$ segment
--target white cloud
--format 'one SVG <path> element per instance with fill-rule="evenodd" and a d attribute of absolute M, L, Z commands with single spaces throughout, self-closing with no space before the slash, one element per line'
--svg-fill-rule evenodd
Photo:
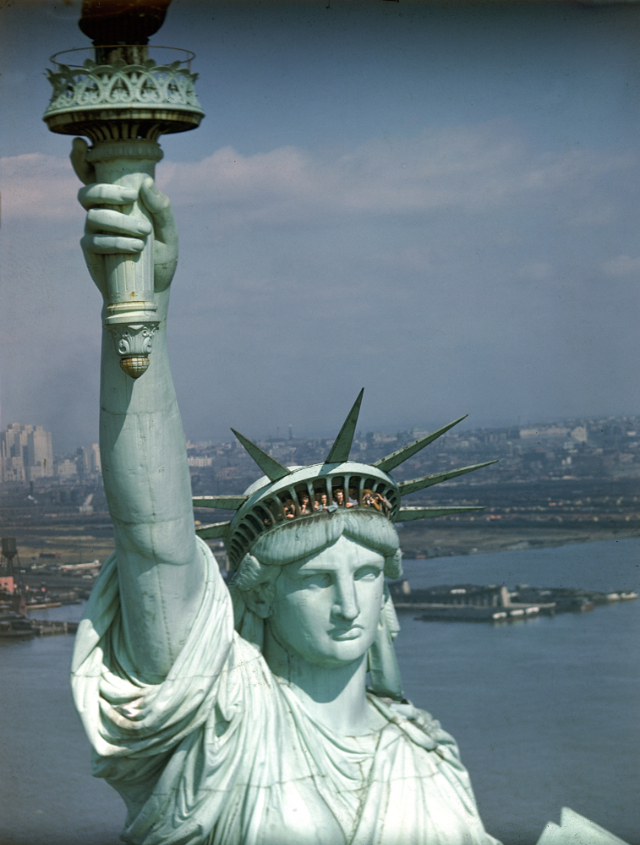
<path fill-rule="evenodd" d="M 17 156 L 0 158 L 0 176 L 3 198 L 3 213 L 9 217 L 24 217 L 54 220 L 73 211 L 79 217 L 82 213 L 76 199 L 80 183 L 75 175 L 67 158 L 59 158 L 38 153 L 32 153 Z"/>
<path fill-rule="evenodd" d="M 578 151 L 533 155 L 510 128 L 496 122 L 476 126 L 425 130 L 414 138 L 371 140 L 347 154 L 335 157 L 290 146 L 246 157 L 229 146 L 196 163 L 164 162 L 158 169 L 158 184 L 170 195 L 176 207 L 198 208 L 199 219 L 209 214 L 215 231 L 237 229 L 250 224 L 267 227 L 331 220 L 334 215 L 368 218 L 395 214 L 418 214 L 456 209 L 479 216 L 497 210 L 545 207 L 552 211 L 565 208 L 562 218 L 573 226 L 577 206 L 585 225 L 606 225 L 616 216 L 609 203 L 605 216 L 599 190 L 605 174 L 614 179 L 622 173 L 628 181 L 637 163 L 634 156 Z M 71 213 L 79 219 L 82 213 L 75 200 L 79 184 L 67 159 L 36 153 L 0 159 L 5 215 L 54 220 Z"/>
<path fill-rule="evenodd" d="M 601 267 L 603 272 L 607 275 L 613 277 L 618 277 L 632 275 L 640 273 L 640 257 L 632 258 L 629 255 L 623 254 L 610 259 L 602 263 Z"/>
<path fill-rule="evenodd" d="M 508 135 L 503 126 L 494 123 L 472 127 L 445 128 L 437 131 L 426 130 L 415 138 L 392 140 L 371 140 L 348 154 L 334 158 L 289 146 L 248 157 L 227 146 L 200 162 L 165 165 L 159 181 L 177 204 L 207 206 L 224 215 L 223 223 L 234 225 L 250 224 L 279 225 L 333 215 L 380 215 L 404 213 L 421 213 L 442 209 L 459 208 L 475 214 L 497 209 L 548 203 L 552 209 L 572 204 L 567 222 L 575 223 L 575 203 L 580 203 L 586 225 L 604 224 L 612 220 L 613 212 L 602 215 L 602 201 L 590 201 L 604 175 L 627 171 L 637 165 L 634 156 L 580 151 L 532 156 L 523 143 Z"/>

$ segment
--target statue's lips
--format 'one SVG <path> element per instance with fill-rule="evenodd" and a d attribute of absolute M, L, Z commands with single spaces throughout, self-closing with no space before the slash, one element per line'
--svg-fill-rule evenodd
<path fill-rule="evenodd" d="M 361 626 L 354 626 L 347 629 L 334 629 L 329 632 L 331 637 L 335 640 L 343 641 L 356 639 L 361 636 L 363 629 Z"/>

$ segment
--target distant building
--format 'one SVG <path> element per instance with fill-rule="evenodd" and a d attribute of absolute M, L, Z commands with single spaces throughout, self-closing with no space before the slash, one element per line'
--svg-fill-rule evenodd
<path fill-rule="evenodd" d="M 198 468 L 202 468 L 209 467 L 213 466 L 214 461 L 214 457 L 200 456 L 192 456 L 188 457 L 188 467 Z"/>
<path fill-rule="evenodd" d="M 79 447 L 76 454 L 76 462 L 78 474 L 84 477 L 101 474 L 101 461 L 100 452 L 98 444 L 94 443 L 89 446 L 83 447 Z"/>
<path fill-rule="evenodd" d="M 45 432 L 41 426 L 36 426 L 28 436 L 28 451 L 27 482 L 41 478 L 53 476 L 53 464 L 52 437 L 50 432 Z"/>
<path fill-rule="evenodd" d="M 569 433 L 567 428 L 565 427 L 554 425 L 549 425 L 538 428 L 520 429 L 519 434 L 520 439 L 534 438 L 539 439 L 566 437 Z"/>
<path fill-rule="evenodd" d="M 588 434 L 586 426 L 582 425 L 581 426 L 577 426 L 571 430 L 571 435 L 572 439 L 578 442 L 582 442 L 586 443 L 588 440 Z"/>
<path fill-rule="evenodd" d="M 0 433 L 0 457 L 1 477 L 3 482 L 27 482 L 47 477 L 52 477 L 54 473 L 51 433 L 43 430 L 42 426 L 23 425 L 14 423 L 8 426 L 6 430 Z"/>
<path fill-rule="evenodd" d="M 56 476 L 61 479 L 68 479 L 77 476 L 77 466 L 76 461 L 69 459 L 62 459 L 64 460 L 59 460 L 56 466 Z"/>
<path fill-rule="evenodd" d="M 15 590 L 15 584 L 14 579 L 12 575 L 0 575 L 0 592 L 5 592 L 11 594 L 13 594 Z"/>
<path fill-rule="evenodd" d="M 403 602 L 409 601 L 413 604 L 436 605 L 450 605 L 468 607 L 511 607 L 511 596 L 506 586 L 502 585 L 493 585 L 481 586 L 468 584 L 436 586 L 417 590 L 412 590 L 408 582 L 404 581 L 390 585 L 389 589 L 396 605 L 403 606 Z M 411 599 L 406 598 L 411 595 Z"/>

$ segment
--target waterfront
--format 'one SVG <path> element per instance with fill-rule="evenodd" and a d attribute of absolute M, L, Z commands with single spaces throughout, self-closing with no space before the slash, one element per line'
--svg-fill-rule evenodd
<path fill-rule="evenodd" d="M 640 675 L 636 654 L 640 623 L 640 602 L 631 602 L 602 607 L 588 613 L 541 617 L 503 626 L 417 621 L 412 613 L 401 614 L 402 632 L 396 644 L 407 696 L 436 715 L 459 741 L 488 831 L 510 845 L 533 845 L 547 820 L 558 820 L 561 805 L 571 806 L 634 845 L 640 845 L 640 811 L 637 805 L 638 780 Z M 0 845 L 116 845 L 124 817 L 123 803 L 109 787 L 89 776 L 89 748 L 72 707 L 67 676 L 73 641 L 69 635 L 0 646 L 0 707 L 3 728 L 0 737 L 0 765 L 3 775 L 0 796 Z M 406 575 L 415 587 L 464 582 L 579 587 L 597 590 L 640 588 L 640 539 L 542 549 L 405 562 Z M 74 620 L 82 608 L 70 606 L 35 613 L 51 618 Z"/>

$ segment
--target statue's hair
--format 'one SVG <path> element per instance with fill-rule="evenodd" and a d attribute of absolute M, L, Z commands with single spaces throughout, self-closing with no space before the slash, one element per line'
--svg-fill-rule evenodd
<path fill-rule="evenodd" d="M 341 508 L 333 513 L 323 512 L 305 519 L 285 523 L 259 537 L 250 552 L 245 555 L 232 582 L 235 589 L 245 593 L 274 574 L 267 568 L 284 566 L 317 554 L 334 544 L 340 537 L 344 536 L 382 555 L 385 560 L 384 573 L 391 578 L 399 578 L 402 574 L 401 557 L 398 534 L 393 524 L 383 515 L 375 511 L 345 509 Z"/>

